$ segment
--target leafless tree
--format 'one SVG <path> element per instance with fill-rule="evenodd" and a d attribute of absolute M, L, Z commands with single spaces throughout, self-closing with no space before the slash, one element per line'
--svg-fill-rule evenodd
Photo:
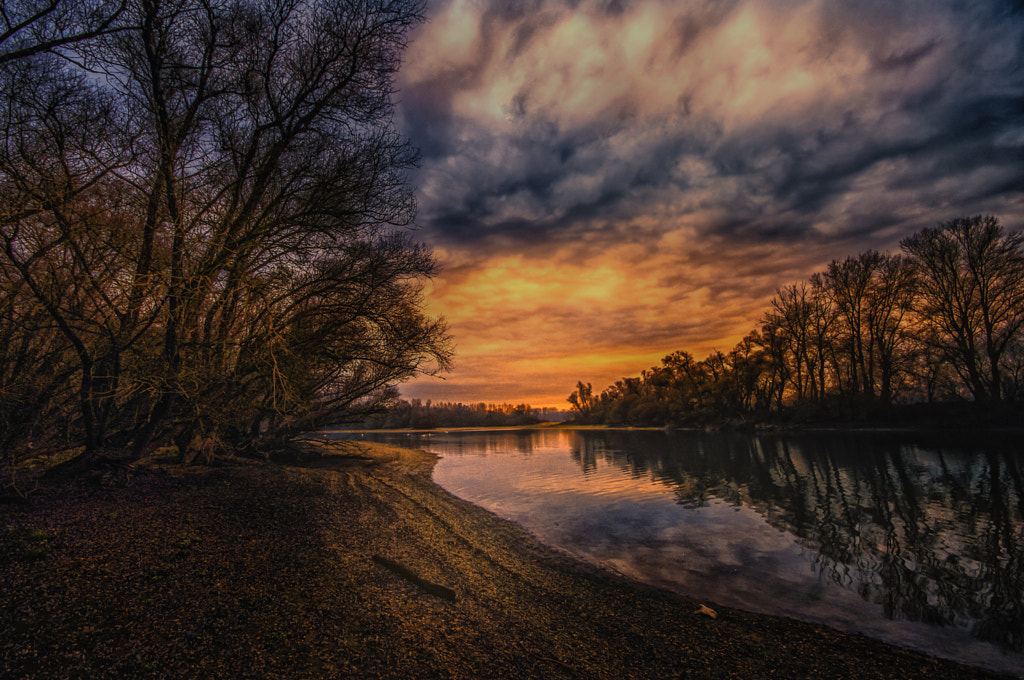
<path fill-rule="evenodd" d="M 870 399 L 876 395 L 875 372 L 875 347 L 872 335 L 870 293 L 873 278 L 884 256 L 875 251 L 869 251 L 855 257 L 849 257 L 842 261 L 832 261 L 824 274 L 824 289 L 833 300 L 838 313 L 838 330 L 841 352 L 845 357 L 844 365 L 848 372 L 846 381 L 852 394 L 865 396 Z"/>
<path fill-rule="evenodd" d="M 803 401 L 814 384 L 815 366 L 810 354 L 813 299 L 811 289 L 804 281 L 779 289 L 771 302 L 773 311 L 766 316 L 765 322 L 778 330 L 785 343 L 787 352 L 787 360 L 792 369 L 788 372 L 794 392 L 794 397 L 798 402 Z"/>
<path fill-rule="evenodd" d="M 130 0 L 13 0 L 0 3 L 0 64 L 21 60 L 43 53 L 71 49 L 82 42 L 104 35 L 124 30 Z"/>
<path fill-rule="evenodd" d="M 415 202 L 404 173 L 416 156 L 393 126 L 392 85 L 408 31 L 422 16 L 421 0 L 144 0 L 116 6 L 96 1 L 97 15 L 73 28 L 48 24 L 47 12 L 34 19 L 35 51 L 12 50 L 2 67 L 7 136 L 0 174 L 6 261 L 50 317 L 77 358 L 87 451 L 100 450 L 114 429 L 140 453 L 156 437 L 173 438 L 181 444 L 225 436 L 251 437 L 268 428 L 289 431 L 373 406 L 401 379 L 446 368 L 451 353 L 442 322 L 424 317 L 419 301 L 421 280 L 435 272 L 431 255 L 400 232 L 414 221 Z M 60 56 L 43 37 L 63 34 Z M 25 0 L 18 16 L 29 16 L 36 6 Z"/>
<path fill-rule="evenodd" d="M 41 55 L 2 66 L 0 73 L 6 95 L 1 115 L 5 134 L 0 153 L 0 239 L 10 286 L 23 294 L 14 298 L 19 306 L 28 305 L 26 294 L 31 294 L 33 307 L 45 310 L 77 367 L 80 410 L 86 443 L 90 450 L 98 446 L 112 408 L 119 372 L 120 354 L 125 345 L 123 273 L 131 240 L 115 173 L 131 162 L 133 144 L 110 99 L 91 85 L 83 75 L 67 71 L 53 55 Z"/>
<path fill-rule="evenodd" d="M 884 404 L 889 404 L 902 389 L 911 375 L 917 352 L 916 343 L 913 333 L 912 316 L 917 293 L 917 282 L 915 269 L 908 259 L 898 255 L 883 255 L 873 275 L 869 291 L 868 312 L 869 335 L 874 345 L 875 364 L 878 378 L 878 399 Z"/>
<path fill-rule="evenodd" d="M 1003 398 L 1003 360 L 1008 350 L 1020 339 L 1024 325 L 1024 235 L 1020 231 L 1007 233 L 997 219 L 989 215 L 955 219 L 922 231 L 902 242 L 903 249 L 912 258 L 922 282 L 918 295 L 924 337 L 930 341 L 956 369 L 978 402 L 998 401 Z"/>
<path fill-rule="evenodd" d="M 822 293 L 829 299 L 836 312 L 834 348 L 838 357 L 835 363 L 837 384 L 849 386 L 848 392 L 868 400 L 888 404 L 892 402 L 897 388 L 909 369 L 910 335 L 909 315 L 913 306 L 915 287 L 914 270 L 901 256 L 884 254 L 871 250 L 841 261 L 833 261 L 819 279 Z"/>

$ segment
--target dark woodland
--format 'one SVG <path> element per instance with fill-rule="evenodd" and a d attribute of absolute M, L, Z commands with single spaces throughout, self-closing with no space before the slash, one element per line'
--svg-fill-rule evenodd
<path fill-rule="evenodd" d="M 393 82 L 410 29 L 422 20 L 423 3 L 415 0 L 239 0 L 17 0 L 5 3 L 0 36 L 0 122 L 4 129 L 0 168 L 0 446 L 7 463 L 42 450 L 84 446 L 83 461 L 114 449 L 137 457 L 160 446 L 176 446 L 187 459 L 225 449 L 243 450 L 327 423 L 362 417 L 395 397 L 395 384 L 408 377 L 445 369 L 452 354 L 444 323 L 422 312 L 421 286 L 437 267 L 430 251 L 409 237 L 417 206 L 405 173 L 417 156 L 393 125 Z"/>

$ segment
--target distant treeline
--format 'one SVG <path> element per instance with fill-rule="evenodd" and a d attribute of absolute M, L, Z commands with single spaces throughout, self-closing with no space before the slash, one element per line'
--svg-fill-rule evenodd
<path fill-rule="evenodd" d="M 1019 231 L 1008 233 L 993 216 L 956 219 L 922 231 L 901 242 L 901 254 L 883 254 L 873 250 L 829 264 L 826 270 L 778 290 L 760 324 L 727 353 L 716 351 L 699 362 L 686 351 L 676 351 L 639 376 L 620 379 L 599 394 L 582 381 L 568 398 L 579 422 L 631 425 L 693 424 L 727 420 L 790 418 L 857 418 L 891 412 L 896 405 L 973 402 L 988 411 L 1012 408 L 1024 400 L 1024 235 Z"/>
<path fill-rule="evenodd" d="M 566 412 L 553 408 L 534 408 L 527 404 L 489 404 L 482 402 L 470 404 L 447 402 L 434 403 L 428 399 L 425 403 L 418 399 L 399 400 L 384 412 L 369 416 L 364 424 L 368 429 L 397 429 L 401 428 L 430 429 L 441 427 L 488 427 L 529 425 L 544 421 L 565 420 Z"/>

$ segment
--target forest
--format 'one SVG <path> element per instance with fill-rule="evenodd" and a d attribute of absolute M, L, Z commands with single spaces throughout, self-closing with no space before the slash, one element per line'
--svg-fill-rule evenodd
<path fill-rule="evenodd" d="M 420 292 L 437 267 L 431 251 L 410 238 L 417 205 L 406 175 L 417 155 L 394 126 L 393 84 L 410 29 L 423 20 L 424 3 L 417 0 L 279 0 L 224 2 L 212 0 L 5 0 L 0 30 L 0 458 L 4 464 L 47 451 L 79 448 L 83 464 L 110 452 L 137 457 L 159 446 L 175 446 L 186 456 L 250 448 L 341 419 L 357 419 L 396 398 L 396 382 L 445 369 L 452 352 L 444 321 L 424 314 Z"/>
<path fill-rule="evenodd" d="M 1017 412 L 1024 397 L 1024 233 L 1006 230 L 995 216 L 956 218 L 902 240 L 900 253 L 885 254 L 872 250 L 830 263 L 824 271 L 778 289 L 757 326 L 728 352 L 716 351 L 699 361 L 686 351 L 676 351 L 636 377 L 624 377 L 596 395 L 591 384 L 580 381 L 568 399 L 577 422 L 636 426 L 693 425 L 787 420 L 848 421 L 922 412 L 948 413 L 951 404 L 964 404 L 967 411 L 990 416 Z"/>

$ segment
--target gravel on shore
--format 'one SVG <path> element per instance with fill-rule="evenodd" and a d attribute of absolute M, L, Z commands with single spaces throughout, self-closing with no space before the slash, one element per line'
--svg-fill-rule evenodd
<path fill-rule="evenodd" d="M 24 502 L 0 504 L 0 678 L 393 678 L 397 679 L 648 678 L 986 678 L 999 676 L 820 626 L 700 603 L 588 567 L 542 545 L 520 527 L 448 494 L 429 479 L 435 458 L 423 452 L 360 443 L 316 446 L 269 464 L 231 459 L 210 467 L 184 467 L 162 459 L 139 463 L 128 474 L 38 483 Z"/>

